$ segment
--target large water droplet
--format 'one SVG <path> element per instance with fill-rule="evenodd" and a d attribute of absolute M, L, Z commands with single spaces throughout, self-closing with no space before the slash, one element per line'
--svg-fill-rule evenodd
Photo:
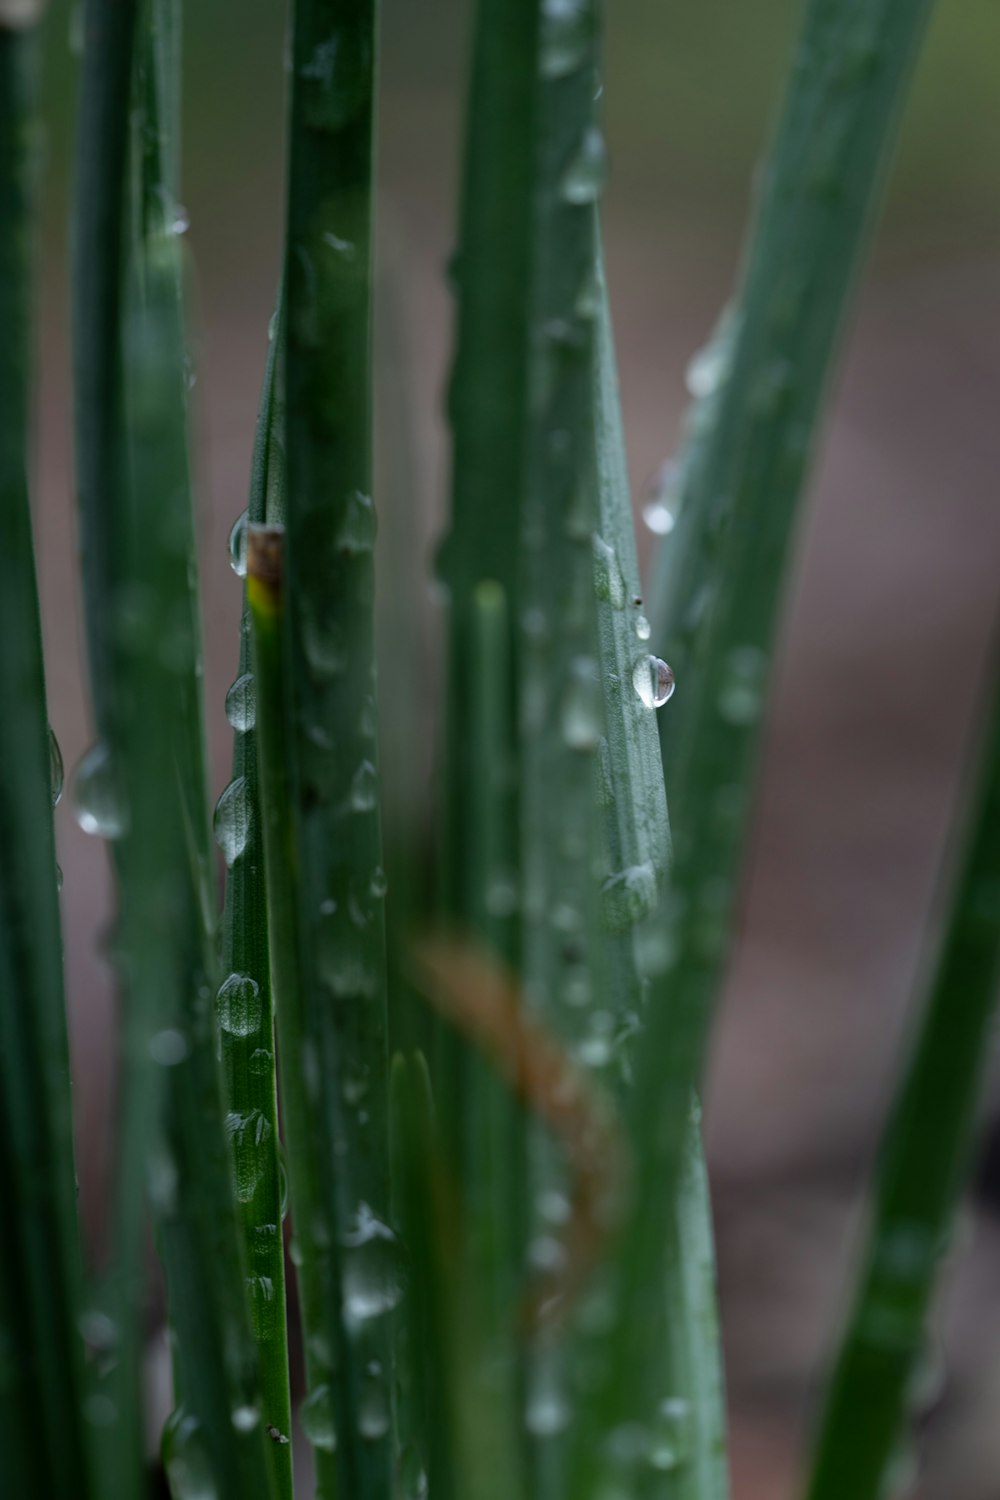
<path fill-rule="evenodd" d="M 50 786 L 51 804 L 54 809 L 58 804 L 63 794 L 65 775 L 62 754 L 55 733 L 49 725 L 48 733 L 50 773 Z"/>
<path fill-rule="evenodd" d="M 82 831 L 109 839 L 117 839 L 123 835 L 128 825 L 124 800 L 108 747 L 102 741 L 95 744 L 82 758 L 75 773 L 73 790 L 74 812 Z"/>
<path fill-rule="evenodd" d="M 570 678 L 563 696 L 560 715 L 563 738 L 569 748 L 581 751 L 594 751 L 600 743 L 602 728 L 600 687 L 596 662 L 589 656 L 575 657 L 570 664 Z"/>
<path fill-rule="evenodd" d="M 317 1386 L 302 1403 L 299 1410 L 299 1416 L 303 1431 L 309 1442 L 315 1447 L 327 1452 L 333 1452 L 336 1447 L 336 1432 L 335 1428 L 333 1394 L 331 1387 L 324 1383 Z"/>
<path fill-rule="evenodd" d="M 362 1201 L 359 1206 L 352 1226 L 341 1240 L 345 1250 L 343 1265 L 343 1292 L 345 1320 L 349 1329 L 355 1329 L 363 1323 L 388 1311 L 398 1304 L 404 1288 L 404 1272 L 401 1246 L 394 1232 L 377 1217 L 369 1206 Z"/>
<path fill-rule="evenodd" d="M 728 723 L 741 727 L 748 727 L 756 722 L 762 706 L 768 666 L 766 654 L 757 647 L 745 646 L 732 650 L 726 659 L 718 702 L 718 712 Z"/>
<path fill-rule="evenodd" d="M 664 705 L 672 695 L 675 685 L 673 670 L 661 659 L 652 655 L 640 657 L 633 669 L 633 684 L 640 699 L 647 708 L 655 709 Z"/>
<path fill-rule="evenodd" d="M 217 1015 L 220 1028 L 234 1036 L 246 1037 L 255 1033 L 262 1025 L 263 1005 L 258 983 L 249 975 L 232 972 L 222 983 L 217 994 Z"/>
<path fill-rule="evenodd" d="M 246 849 L 252 825 L 253 814 L 245 778 L 239 777 L 232 781 L 223 792 L 216 805 L 214 817 L 214 835 L 227 863 L 230 868 Z"/>
<path fill-rule="evenodd" d="M 561 195 L 566 202 L 575 205 L 586 205 L 595 202 L 602 192 L 607 176 L 607 153 L 603 134 L 595 125 L 585 130 L 577 153 L 564 173 L 560 186 Z"/>
<path fill-rule="evenodd" d="M 235 520 L 229 534 L 228 545 L 230 564 L 237 576 L 245 579 L 247 571 L 248 517 L 248 513 L 245 508 Z"/>
<path fill-rule="evenodd" d="M 248 672 L 241 675 L 231 685 L 227 693 L 225 703 L 225 712 L 230 725 L 238 732 L 246 732 L 255 728 L 256 716 L 256 694 L 253 674 Z"/>
<path fill-rule="evenodd" d="M 389 1409 L 381 1366 L 374 1360 L 367 1367 L 363 1376 L 358 1415 L 358 1432 L 365 1440 L 374 1441 L 384 1436 L 389 1429 Z"/>

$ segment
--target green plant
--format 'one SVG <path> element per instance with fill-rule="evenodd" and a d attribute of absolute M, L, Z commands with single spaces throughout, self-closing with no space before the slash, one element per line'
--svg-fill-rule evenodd
<path fill-rule="evenodd" d="M 783 578 L 822 400 L 928 0 L 808 0 L 739 291 L 701 365 L 674 533 L 661 552 L 648 620 L 636 557 L 598 205 L 606 171 L 599 105 L 602 12 L 597 0 L 478 0 L 457 263 L 451 516 L 437 567 L 448 594 L 448 680 L 434 893 L 422 897 L 414 822 L 394 838 L 401 889 L 386 896 L 376 733 L 371 429 L 372 179 L 378 17 L 372 0 L 296 0 L 292 13 L 286 254 L 262 392 L 247 508 L 230 541 L 247 592 L 228 717 L 234 731 L 232 777 L 214 811 L 227 876 L 220 931 L 207 798 L 183 305 L 179 0 L 86 0 L 75 214 L 74 333 L 77 468 L 95 743 L 76 774 L 77 816 L 108 841 L 119 894 L 114 953 L 122 1006 L 112 1264 L 95 1283 L 77 1245 L 46 706 L 27 498 L 36 5 L 0 1 L 0 489 L 8 530 L 0 567 L 2 640 L 0 739 L 9 773 L 0 787 L 0 1161 L 10 1226 L 0 1237 L 0 1388 L 13 1414 L 5 1469 L 19 1497 L 148 1495 L 140 1378 L 147 1222 L 164 1268 L 176 1398 L 161 1450 L 174 1500 L 288 1500 L 295 1493 L 283 1220 L 287 1192 L 306 1391 L 299 1413 L 321 1496 L 723 1500 L 727 1486 L 710 1212 L 697 1097 L 709 1024 L 726 963 Z M 818 1449 L 812 1497 L 876 1495 L 898 1434 L 939 1244 L 954 1204 L 996 981 L 998 935 L 981 911 L 997 880 L 996 726 L 970 808 L 968 851 L 920 1036 L 890 1128 L 871 1245 Z"/>

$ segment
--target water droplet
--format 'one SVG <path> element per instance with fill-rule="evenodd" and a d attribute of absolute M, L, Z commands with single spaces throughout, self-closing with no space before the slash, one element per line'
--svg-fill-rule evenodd
<path fill-rule="evenodd" d="M 369 892 L 372 898 L 378 900 L 384 899 L 388 890 L 388 882 L 385 872 L 380 866 L 376 866 L 372 873 L 369 883 Z"/>
<path fill-rule="evenodd" d="M 263 1005 L 258 984 L 249 974 L 231 973 L 223 982 L 218 991 L 216 1000 L 218 1023 L 223 1030 L 236 1037 L 246 1037 L 255 1033 L 262 1025 Z"/>
<path fill-rule="evenodd" d="M 341 260 L 348 263 L 355 261 L 357 257 L 357 247 L 352 241 L 338 236 L 331 231 L 327 231 L 322 234 L 322 242 Z"/>
<path fill-rule="evenodd" d="M 230 868 L 245 851 L 253 822 L 253 812 L 245 779 L 239 776 L 229 784 L 220 797 L 216 805 L 214 817 L 214 835 L 227 863 Z"/>
<path fill-rule="evenodd" d="M 268 1076 L 273 1069 L 273 1054 L 268 1048 L 256 1048 L 251 1054 L 248 1063 L 250 1072 L 256 1076 Z"/>
<path fill-rule="evenodd" d="M 647 498 L 642 511 L 644 523 L 651 532 L 660 536 L 669 534 L 674 528 L 682 476 L 682 467 L 675 459 L 668 459 L 661 466 L 648 487 Z"/>
<path fill-rule="evenodd" d="M 249 1310 L 251 1329 L 255 1339 L 260 1342 L 267 1342 L 275 1337 L 277 1326 L 277 1309 L 275 1301 L 273 1279 L 267 1275 L 251 1275 L 246 1278 L 247 1305 Z"/>
<path fill-rule="evenodd" d="M 168 1419 L 163 1432 L 162 1446 L 163 1460 L 174 1500 L 217 1500 L 217 1492 L 201 1428 L 195 1417 L 181 1408 L 177 1408 Z"/>
<path fill-rule="evenodd" d="M 225 712 L 230 725 L 238 732 L 246 732 L 255 728 L 256 716 L 256 695 L 253 674 L 248 672 L 241 675 L 231 685 L 225 698 Z"/>
<path fill-rule="evenodd" d="M 117 1347 L 119 1335 L 117 1326 L 110 1316 L 98 1308 L 90 1308 L 80 1315 L 78 1326 L 81 1336 L 88 1348 L 96 1354 L 107 1355 Z"/>
<path fill-rule="evenodd" d="M 231 1416 L 233 1426 L 236 1431 L 242 1434 L 252 1432 L 260 1423 L 260 1413 L 257 1407 L 251 1404 L 243 1404 L 233 1409 Z"/>
<path fill-rule="evenodd" d="M 333 1393 L 331 1387 L 324 1383 L 317 1386 L 300 1405 L 299 1414 L 302 1429 L 309 1442 L 315 1447 L 327 1452 L 333 1452 L 336 1448 L 336 1432 L 335 1427 Z"/>
<path fill-rule="evenodd" d="M 607 176 L 607 153 L 603 134 L 597 126 L 590 126 L 585 131 L 578 151 L 565 172 L 560 185 L 563 200 L 574 205 L 586 205 L 595 202 L 602 192 Z"/>
<path fill-rule="evenodd" d="M 624 608 L 626 600 L 626 587 L 616 552 L 596 533 L 593 538 L 594 580 L 594 587 L 597 598 L 609 601 L 616 610 Z"/>
<path fill-rule="evenodd" d="M 755 723 L 762 707 L 768 663 L 765 653 L 757 647 L 745 646 L 732 650 L 726 659 L 718 702 L 718 711 L 725 720 L 734 726 L 748 727 Z"/>
<path fill-rule="evenodd" d="M 635 627 L 637 638 L 643 642 L 650 640 L 651 628 L 648 620 L 643 614 L 639 614 L 636 618 L 635 623 Z"/>
<path fill-rule="evenodd" d="M 62 892 L 64 881 L 64 877 L 62 867 L 57 863 L 55 867 L 56 881 L 56 887 L 58 892 Z"/>
<path fill-rule="evenodd" d="M 652 862 L 644 862 L 629 867 L 609 877 L 602 886 L 602 904 L 606 923 L 612 931 L 623 931 L 640 921 L 654 909 L 657 899 L 657 878 Z"/>
<path fill-rule="evenodd" d="M 188 212 L 183 205 L 175 204 L 173 210 L 173 216 L 171 220 L 170 227 L 172 234 L 176 236 L 184 235 L 190 227 L 190 220 Z"/>
<path fill-rule="evenodd" d="M 236 1193 L 239 1202 L 250 1202 L 265 1172 L 267 1163 L 265 1149 L 272 1132 L 270 1123 L 260 1109 L 254 1109 L 245 1113 L 234 1111 L 226 1116 L 226 1127 L 232 1143 Z"/>
<path fill-rule="evenodd" d="M 97 742 L 82 758 L 75 773 L 73 791 L 74 810 L 78 823 L 84 832 L 110 839 L 117 839 L 125 833 L 127 822 L 124 801 L 108 748 L 104 742 Z"/>
<path fill-rule="evenodd" d="M 563 696 L 560 719 L 563 738 L 569 748 L 580 751 L 595 751 L 601 741 L 602 721 L 600 686 L 596 662 L 589 656 L 575 657 L 570 664 L 570 679 Z"/>
<path fill-rule="evenodd" d="M 58 804 L 63 794 L 65 775 L 62 754 L 55 733 L 49 725 L 48 734 L 49 746 L 50 786 L 51 804 L 54 809 Z"/>
<path fill-rule="evenodd" d="M 245 508 L 235 520 L 229 534 L 228 545 L 230 564 L 237 576 L 245 579 L 247 572 L 248 513 Z"/>
<path fill-rule="evenodd" d="M 732 318 L 723 313 L 716 330 L 708 342 L 692 356 L 685 371 L 685 384 L 690 395 L 697 400 L 706 400 L 720 388 L 730 369 L 732 354 Z"/>
<path fill-rule="evenodd" d="M 358 1416 L 358 1432 L 365 1440 L 374 1441 L 384 1436 L 389 1430 L 389 1412 L 381 1366 L 375 1360 L 367 1366 L 362 1382 Z"/>
<path fill-rule="evenodd" d="M 655 1421 L 648 1435 L 646 1455 L 647 1461 L 652 1468 L 660 1472 L 671 1472 L 685 1463 L 689 1439 L 690 1403 L 682 1398 L 669 1398 L 660 1404 Z"/>
<path fill-rule="evenodd" d="M 533 1437 L 554 1437 L 559 1433 L 563 1433 L 570 1423 L 570 1405 L 562 1392 L 547 1379 L 531 1396 L 525 1409 L 525 1426 Z"/>
<path fill-rule="evenodd" d="M 673 693 L 675 685 L 673 670 L 663 660 L 653 655 L 640 657 L 633 669 L 633 684 L 640 699 L 647 708 L 656 709 L 664 705 Z"/>
<path fill-rule="evenodd" d="M 162 1066 L 169 1067 L 175 1066 L 184 1061 L 188 1054 L 187 1040 L 181 1031 L 171 1028 L 159 1031 L 151 1038 L 148 1049 L 152 1060 Z"/>
<path fill-rule="evenodd" d="M 358 767 L 352 779 L 350 791 L 350 807 L 357 812 L 365 812 L 374 809 L 377 804 L 377 777 L 375 768 L 371 761 L 364 760 Z"/>
<path fill-rule="evenodd" d="M 348 497 L 345 509 L 336 533 L 336 542 L 341 551 L 352 554 L 370 552 L 374 546 L 377 529 L 376 517 L 371 497 L 355 489 Z"/>
<path fill-rule="evenodd" d="M 359 1205 L 352 1228 L 341 1238 L 345 1251 L 343 1266 L 343 1292 L 345 1320 L 349 1329 L 357 1329 L 361 1324 L 386 1312 L 396 1306 L 403 1292 L 404 1282 L 402 1251 L 399 1241 L 391 1229 L 378 1218 L 366 1202 Z"/>
<path fill-rule="evenodd" d="M 543 77 L 552 79 L 566 76 L 578 70 L 585 62 L 594 39 L 594 24 L 590 6 L 587 0 L 544 0 L 541 19 L 540 70 Z"/>

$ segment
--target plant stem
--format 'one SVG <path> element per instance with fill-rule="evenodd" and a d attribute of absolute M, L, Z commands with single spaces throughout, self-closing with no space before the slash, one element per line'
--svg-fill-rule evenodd
<path fill-rule="evenodd" d="M 796 58 L 764 182 L 763 197 L 705 435 L 686 486 L 681 516 L 658 565 L 653 639 L 677 671 L 678 692 L 661 722 L 674 837 L 671 889 L 661 917 L 666 941 L 652 985 L 649 1014 L 637 1068 L 635 1118 L 643 1124 L 636 1203 L 624 1243 L 619 1348 L 606 1385 L 607 1420 L 619 1413 L 628 1370 L 644 1365 L 662 1250 L 662 1222 L 647 1210 L 653 1194 L 672 1202 L 683 1155 L 691 1093 L 700 1077 L 712 1012 L 724 973 L 781 589 L 806 463 L 836 342 L 887 163 L 896 122 L 929 10 L 929 0 L 810 0 L 802 21 Z"/>
<path fill-rule="evenodd" d="M 5 769 L 0 786 L 0 1180 L 4 1185 L 4 1225 L 0 1241 L 0 1391 L 5 1413 L 4 1472 L 12 1493 L 39 1498 L 90 1493 L 82 1421 L 82 1351 L 78 1333 L 80 1270 L 60 925 L 52 818 L 49 737 L 28 483 L 29 458 L 34 164 L 37 147 L 37 40 L 33 26 L 21 31 L 0 21 L 0 401 L 0 511 L 4 519 L 4 544 L 0 552 L 0 632 L 6 645 L 0 656 L 0 751 Z"/>
<path fill-rule="evenodd" d="M 228 869 L 222 935 L 223 1000 L 219 1007 L 220 1039 L 229 1117 L 264 1121 L 267 1147 L 260 1153 L 261 1170 L 251 1192 L 239 1195 L 239 1216 L 248 1275 L 248 1295 L 260 1366 L 262 1419 L 266 1428 L 284 1436 L 268 1445 L 277 1496 L 292 1495 L 291 1413 L 288 1363 L 281 1174 L 279 1151 L 272 995 L 269 963 L 263 839 L 256 750 L 256 684 L 251 670 L 250 611 L 244 600 L 240 644 L 239 673 L 227 697 L 227 713 L 234 730 L 231 786 L 241 786 L 249 813 L 246 843 Z M 276 413 L 280 405 L 277 388 L 281 314 L 279 305 L 268 354 L 254 453 L 247 515 L 250 525 L 265 522 Z"/>
<path fill-rule="evenodd" d="M 1000 673 L 995 670 L 993 696 L 966 815 L 962 849 L 942 943 L 909 1060 L 901 1078 L 885 1134 L 865 1258 L 824 1411 L 808 1493 L 810 1500 L 832 1500 L 849 1494 L 853 1500 L 874 1500 L 880 1494 L 904 1417 L 908 1388 L 923 1345 L 926 1315 L 940 1256 L 946 1243 L 968 1159 L 987 1064 L 1000 973 Z"/>
<path fill-rule="evenodd" d="M 325 1235 L 331 1243 L 315 1245 L 316 1257 L 332 1265 L 319 1326 L 306 1325 L 310 1385 L 327 1385 L 336 1359 L 337 1468 L 344 1493 L 380 1500 L 392 1486 L 392 1384 L 389 1307 L 399 1290 L 367 1298 L 355 1288 L 360 1261 L 388 1252 L 389 1231 L 384 893 L 378 796 L 373 633 L 375 516 L 371 496 L 371 241 L 376 7 L 372 0 L 296 0 L 294 10 L 286 263 L 287 529 L 282 625 L 284 739 L 298 900 L 293 918 L 306 1056 L 280 1052 L 282 1091 L 316 1091 L 306 1110 L 322 1127 L 311 1139 L 293 1138 L 289 1111 L 289 1156 L 317 1157 L 314 1184 L 322 1184 L 319 1218 L 311 1221 L 291 1179 L 294 1236 L 307 1258 L 307 1240 Z M 279 1028 L 289 996 L 277 993 Z"/>

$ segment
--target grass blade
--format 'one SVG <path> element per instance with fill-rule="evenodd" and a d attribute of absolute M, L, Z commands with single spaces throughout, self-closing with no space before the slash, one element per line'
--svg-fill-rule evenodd
<path fill-rule="evenodd" d="M 673 893 L 662 918 L 666 940 L 652 983 L 649 1017 L 637 1068 L 636 1119 L 647 1119 L 638 1162 L 637 1203 L 646 1206 L 654 1193 L 672 1199 L 682 1161 L 691 1090 L 700 1075 L 712 1010 L 724 969 L 782 578 L 808 453 L 836 340 L 893 140 L 893 131 L 928 11 L 928 0 L 811 0 L 802 19 L 798 52 L 775 141 L 741 291 L 707 422 L 686 483 L 678 525 L 659 562 L 653 609 L 654 641 L 678 672 L 676 701 L 661 721 L 674 835 Z M 654 1214 L 634 1212 L 624 1242 L 619 1346 L 607 1386 L 608 1420 L 613 1421 L 628 1370 L 643 1366 L 662 1248 L 662 1228 Z"/>
<path fill-rule="evenodd" d="M 274 1027 L 267 933 L 267 914 L 256 744 L 256 685 L 252 674 L 249 607 L 245 600 L 241 626 L 239 672 L 226 697 L 227 715 L 234 731 L 231 787 L 240 787 L 248 812 L 246 841 L 228 869 L 223 919 L 222 978 L 218 1008 L 228 1119 L 263 1121 L 265 1143 L 258 1155 L 260 1171 L 250 1192 L 239 1194 L 239 1217 L 248 1274 L 248 1295 L 260 1366 L 262 1421 L 274 1440 L 269 1447 L 276 1496 L 292 1496 L 291 1418 L 287 1336 L 281 1170 L 279 1166 Z M 269 349 L 252 468 L 247 520 L 252 525 L 276 519 L 275 486 L 267 483 L 274 466 L 277 429 L 281 312 L 278 308 Z M 234 1166 L 238 1166 L 238 1133 L 233 1133 Z"/>
<path fill-rule="evenodd" d="M 302 1254 L 325 1268 L 318 1326 L 306 1326 L 311 1401 L 336 1371 L 336 1464 L 345 1493 L 387 1496 L 392 1474 L 390 1303 L 399 1293 L 357 1288 L 371 1258 L 380 1261 L 389 1232 L 385 943 L 374 692 L 373 619 L 375 517 L 371 497 L 371 236 L 376 7 L 372 0 L 298 0 L 294 8 L 286 261 L 286 439 L 288 498 L 283 605 L 271 622 L 284 633 L 281 691 L 297 899 L 291 931 L 271 940 L 294 943 L 301 987 L 301 1042 L 307 1054 L 279 1051 L 283 1099 L 306 1089 L 315 1095 L 287 1112 L 292 1171 L 292 1218 Z M 312 1119 L 320 1133 L 293 1138 L 294 1119 Z M 284 1008 L 297 1002 L 278 992 L 279 1028 Z"/>
<path fill-rule="evenodd" d="M 881 1494 L 905 1412 L 909 1386 L 923 1345 L 927 1309 L 969 1157 L 978 1102 L 990 1053 L 990 1035 L 1000 981 L 1000 926 L 996 905 L 1000 882 L 1000 690 L 997 677 L 978 760 L 947 925 L 909 1061 L 901 1079 L 884 1139 L 865 1259 L 824 1412 L 808 1494 L 811 1500 L 828 1500 L 848 1494 L 855 1500 L 874 1500 Z"/>
<path fill-rule="evenodd" d="M 661 1265 L 647 1306 L 646 1363 L 626 1371 L 616 1410 L 646 1438 L 627 1455 L 612 1442 L 600 1455 L 620 1472 L 607 1475 L 609 1485 L 620 1481 L 622 1462 L 642 1465 L 653 1488 L 681 1500 L 721 1500 L 727 1493 L 721 1363 L 716 1315 L 711 1215 L 698 1121 L 688 1125 L 679 1190 L 673 1202 L 658 1184 L 642 1211 L 655 1217 L 661 1237 Z M 655 712 L 638 692 L 635 674 L 649 674 L 649 626 L 642 611 L 612 329 L 601 253 L 597 253 L 594 286 L 598 320 L 593 379 L 599 528 L 594 538 L 600 579 L 611 582 L 598 606 L 599 659 L 607 730 L 601 789 L 607 812 L 605 843 L 612 880 L 636 871 L 625 882 L 636 888 L 661 888 L 669 862 L 670 838 Z M 627 1044 L 640 1028 L 645 1002 L 647 959 L 659 933 L 651 924 L 611 933 L 608 943 L 608 991 L 620 1027 L 622 1070 L 620 1089 L 627 1107 L 634 1061 Z M 594 1462 L 595 1424 L 584 1421 L 577 1450 L 579 1486 L 594 1480 L 600 1467 Z M 648 1120 L 636 1113 L 631 1120 L 638 1141 L 649 1127 Z M 611 1436 L 602 1426 L 599 1401 L 595 1425 L 598 1437 Z"/>
<path fill-rule="evenodd" d="M 175 1340 L 176 1413 L 168 1428 L 164 1457 L 175 1489 L 213 1481 L 219 1497 L 268 1495 L 255 1369 L 222 1115 L 215 1023 L 214 888 L 207 813 L 194 531 L 186 440 L 185 352 L 180 304 L 181 249 L 173 228 L 173 184 L 167 179 L 176 127 L 159 92 L 170 66 L 156 46 L 172 34 L 157 23 L 174 11 L 91 2 L 87 14 L 80 195 L 77 204 L 76 351 L 82 527 L 91 559 L 85 578 L 99 747 L 87 757 L 76 782 L 79 813 L 85 826 L 112 839 L 119 880 L 118 962 L 128 1003 L 124 1026 L 115 1266 L 100 1300 L 120 1354 L 102 1394 L 108 1416 L 100 1447 L 102 1495 L 131 1497 L 141 1492 L 140 1331 L 143 1201 L 147 1177 L 166 1269 Z M 123 236 L 130 208 L 131 240 Z"/>
<path fill-rule="evenodd" d="M 28 486 L 29 457 L 34 163 L 37 144 L 36 37 L 33 26 L 15 28 L 0 9 L 0 327 L 0 504 L 5 532 L 0 567 L 0 628 L 6 646 L 0 654 L 0 752 L 6 770 L 0 787 L 0 1179 L 4 1184 L 3 1228 L 0 1237 L 0 1392 L 9 1429 L 5 1442 L 5 1474 L 14 1494 L 36 1497 L 89 1493 L 82 1415 L 82 1350 L 78 1333 L 80 1271 L 60 926 L 52 819 L 50 750 Z"/>

